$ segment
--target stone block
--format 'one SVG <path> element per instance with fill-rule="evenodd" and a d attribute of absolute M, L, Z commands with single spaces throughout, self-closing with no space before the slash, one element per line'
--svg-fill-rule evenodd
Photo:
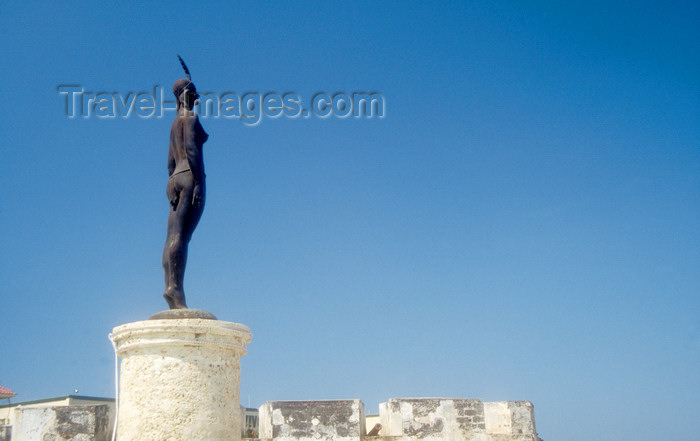
<path fill-rule="evenodd" d="M 487 432 L 491 437 L 491 441 L 537 441 L 538 439 L 536 432 L 534 414 L 534 408 L 531 402 L 525 401 L 506 401 L 502 402 L 490 402 L 484 403 L 486 428 Z"/>
<path fill-rule="evenodd" d="M 260 439 L 267 441 L 361 441 L 365 433 L 365 425 L 364 404 L 359 400 L 332 400 L 330 401 L 287 401 L 267 402 L 259 409 Z"/>
<path fill-rule="evenodd" d="M 8 426 L 4 425 L 0 427 L 0 441 L 11 441 L 12 426 Z"/>
<path fill-rule="evenodd" d="M 111 413 L 108 405 L 89 405 L 85 406 L 24 407 L 15 408 L 15 420 L 12 433 L 12 441 L 63 441 L 67 440 L 78 441 L 109 441 L 111 434 Z"/>
<path fill-rule="evenodd" d="M 433 441 L 489 441 L 486 431 L 484 416 L 484 402 L 480 399 L 415 398 L 410 399 L 391 399 L 386 403 L 381 403 L 379 409 L 383 435 L 399 437 L 403 439 Z"/>

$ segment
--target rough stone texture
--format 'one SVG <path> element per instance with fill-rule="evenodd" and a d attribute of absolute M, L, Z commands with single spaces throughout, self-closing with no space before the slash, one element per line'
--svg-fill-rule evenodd
<path fill-rule="evenodd" d="M 386 404 L 381 402 L 379 420 L 383 426 L 378 436 L 366 436 L 366 424 L 362 402 L 358 400 L 268 402 L 259 409 L 260 441 L 476 441 L 540 441 L 536 433 L 534 419 L 534 409 L 532 403 L 524 401 L 498 402 L 484 402 L 480 399 L 412 398 L 408 399 L 391 399 Z M 368 419 L 376 424 L 376 416 Z"/>
<path fill-rule="evenodd" d="M 484 419 L 484 404 L 482 399 L 460 399 L 420 398 L 418 399 L 390 399 L 388 403 L 380 403 L 380 417 L 383 428 L 381 433 L 386 436 L 407 436 L 411 439 L 430 441 L 453 440 L 488 441 Z"/>
<path fill-rule="evenodd" d="M 86 406 L 24 407 L 15 408 L 15 423 L 12 433 L 12 441 L 63 441 L 67 440 L 78 441 L 108 441 L 111 434 L 111 413 L 108 405 L 90 405 Z"/>
<path fill-rule="evenodd" d="M 361 439 L 364 441 L 415 441 L 417 438 L 409 436 L 384 436 L 381 435 L 377 436 L 366 436 Z M 447 441 L 453 441 L 451 440 L 444 440 Z"/>
<path fill-rule="evenodd" d="M 0 426 L 0 441 L 11 441 L 12 426 Z"/>
<path fill-rule="evenodd" d="M 246 345 L 251 341 L 251 334 L 246 326 L 234 323 L 203 319 L 157 319 L 126 324 L 115 328 L 112 337 L 121 359 L 117 441 L 197 441 L 228 440 L 237 441 L 241 439 L 241 421 L 239 399 L 240 359 L 246 352 Z"/>
<path fill-rule="evenodd" d="M 490 402 L 486 403 L 484 408 L 485 412 L 486 428 L 490 436 L 490 441 L 537 441 L 534 413 L 534 408 L 531 402 L 523 401 L 509 401 L 507 402 Z"/>
<path fill-rule="evenodd" d="M 360 441 L 365 434 L 364 404 L 359 400 L 333 400 L 331 401 L 289 401 L 267 402 L 260 409 L 260 438 L 264 440 L 285 441 Z"/>
<path fill-rule="evenodd" d="M 534 421 L 534 408 L 530 402 L 495 402 L 485 403 L 480 399 L 416 398 L 418 399 L 391 399 L 386 403 L 381 403 L 379 408 L 382 427 L 381 436 L 376 441 L 437 441 L 441 440 L 460 441 L 538 441 Z M 365 440 L 375 439 L 369 437 Z"/>

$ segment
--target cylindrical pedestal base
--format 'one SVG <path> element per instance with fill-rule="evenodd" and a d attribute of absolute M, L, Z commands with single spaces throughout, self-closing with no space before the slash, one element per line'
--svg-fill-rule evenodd
<path fill-rule="evenodd" d="M 250 330 L 245 325 L 215 320 L 185 318 L 140 321 L 115 327 L 111 336 L 121 360 L 117 431 L 117 441 L 188 441 L 241 440 L 241 420 L 239 398 L 240 372 L 240 357 L 246 354 L 246 346 L 251 340 Z"/>

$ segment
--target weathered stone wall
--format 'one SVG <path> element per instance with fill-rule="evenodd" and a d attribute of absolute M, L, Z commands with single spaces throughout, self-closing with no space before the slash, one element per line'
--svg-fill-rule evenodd
<path fill-rule="evenodd" d="M 534 409 L 532 403 L 523 401 L 495 402 L 484 402 L 479 399 L 462 399 L 421 398 L 417 399 L 392 399 L 388 402 L 380 404 L 380 416 L 383 427 L 381 434 L 387 437 L 395 437 L 395 441 L 436 441 L 440 440 L 461 441 L 538 441 L 534 419 Z M 392 438 L 387 438 L 376 441 L 388 441 Z"/>
<path fill-rule="evenodd" d="M 63 441 L 67 440 L 80 441 L 108 441 L 111 434 L 111 413 L 108 405 L 90 405 L 86 406 L 25 407 L 19 407 L 15 409 L 15 422 L 12 433 L 12 441 Z"/>
<path fill-rule="evenodd" d="M 0 426 L 0 441 L 11 441 L 11 438 L 12 426 Z"/>
<path fill-rule="evenodd" d="M 382 427 L 382 435 L 389 436 L 400 436 L 409 439 L 432 441 L 450 440 L 455 441 L 489 441 L 486 431 L 484 416 L 484 401 L 479 399 L 453 399 L 423 398 L 421 399 L 390 399 L 388 403 L 380 403 L 380 416 Z"/>
<path fill-rule="evenodd" d="M 365 434 L 364 404 L 359 400 L 334 400 L 332 401 L 282 401 L 265 403 L 260 409 L 260 438 L 264 440 L 285 441 L 360 441 Z"/>
<path fill-rule="evenodd" d="M 535 429 L 533 403 L 523 401 L 503 402 L 487 402 L 477 399 L 413 398 L 409 399 L 391 399 L 386 403 L 381 403 L 379 420 L 382 427 L 378 436 L 366 436 L 366 423 L 361 400 L 275 402 L 268 402 L 260 408 L 260 440 L 265 441 L 478 441 L 539 441 Z"/>
<path fill-rule="evenodd" d="M 510 401 L 506 402 L 492 402 L 484 403 L 485 415 L 486 429 L 490 436 L 490 441 L 537 441 L 534 414 L 534 408 L 532 403 L 524 401 Z"/>

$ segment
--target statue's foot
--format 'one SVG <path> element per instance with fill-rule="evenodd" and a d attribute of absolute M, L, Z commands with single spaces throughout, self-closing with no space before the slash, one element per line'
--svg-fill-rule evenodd
<path fill-rule="evenodd" d="M 187 305 L 186 305 L 184 293 L 182 291 L 178 291 L 171 288 L 165 290 L 163 295 L 170 309 L 188 309 Z"/>

